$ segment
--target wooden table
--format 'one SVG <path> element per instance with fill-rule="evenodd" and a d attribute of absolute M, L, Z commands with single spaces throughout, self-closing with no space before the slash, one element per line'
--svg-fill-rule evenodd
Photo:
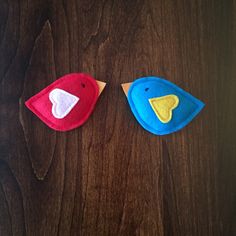
<path fill-rule="evenodd" d="M 120 0 L 115 1 L 65 0 L 0 0 L 0 184 L 0 236 L 17 235 L 47 235 L 90 235 L 94 236 L 145 235 L 215 236 L 220 235 L 231 236 L 236 235 L 236 108 L 235 104 L 236 84 L 236 2 L 228 0 Z M 195 120 L 181 131 L 167 136 L 155 136 L 142 129 L 135 119 L 129 108 L 120 84 L 144 75 L 159 75 L 175 83 L 206 103 L 206 107 Z M 69 132 L 57 132 L 50 129 L 45 125 L 25 107 L 24 101 L 58 78 L 70 72 L 86 72 L 98 79 L 108 83 L 92 115 L 83 127 Z"/>

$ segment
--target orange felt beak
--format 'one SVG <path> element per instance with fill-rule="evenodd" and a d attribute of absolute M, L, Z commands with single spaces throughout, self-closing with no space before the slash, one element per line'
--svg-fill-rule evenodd
<path fill-rule="evenodd" d="M 130 87 L 132 83 L 133 82 L 128 82 L 130 83 L 125 83 L 121 84 L 121 86 L 126 96 L 128 96 L 128 92 Z"/>
<path fill-rule="evenodd" d="M 99 88 L 99 97 L 100 95 L 104 89 L 106 85 L 106 83 L 101 81 L 96 80 L 97 83 Z"/>

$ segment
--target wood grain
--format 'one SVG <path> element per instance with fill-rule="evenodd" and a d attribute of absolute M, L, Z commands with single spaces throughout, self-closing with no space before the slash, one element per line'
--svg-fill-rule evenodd
<path fill-rule="evenodd" d="M 228 236 L 236 235 L 236 173 L 235 169 L 236 163 L 236 109 L 235 105 L 236 73 L 236 14 L 236 2 L 232 0 L 178 0 L 132 0 L 128 1 L 96 0 L 0 0 L 0 182 L 0 235 L 94 235 L 98 236 L 113 235 L 188 235 L 213 236 L 222 235 Z M 131 113 L 120 85 L 146 75 L 156 75 L 163 76 L 207 103 L 206 108 L 191 124 L 179 132 L 163 137 L 151 135 L 140 127 Z M 91 117 L 83 127 L 69 132 L 61 133 L 48 128 L 24 106 L 24 101 L 64 74 L 83 71 L 108 84 Z"/>

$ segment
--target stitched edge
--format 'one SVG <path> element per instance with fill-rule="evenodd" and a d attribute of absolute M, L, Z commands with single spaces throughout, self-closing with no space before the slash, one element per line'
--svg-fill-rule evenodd
<path fill-rule="evenodd" d="M 58 131 L 68 131 L 78 127 L 85 123 L 94 109 L 96 103 L 98 98 L 98 93 L 99 91 L 98 86 L 95 79 L 89 75 L 88 75 L 84 73 L 72 73 L 61 77 L 33 96 L 26 101 L 25 104 L 35 115 L 39 117 L 42 121 L 47 122 L 46 125 L 50 126 L 49 127 Z M 54 87 L 60 83 L 67 79 L 67 76 L 71 76 L 73 75 L 82 76 L 86 76 L 86 78 L 90 80 L 94 86 L 94 91 L 95 91 L 93 103 L 90 106 L 90 108 L 82 121 L 75 124 L 70 127 L 65 129 L 62 127 L 53 123 L 45 116 L 37 110 L 35 108 L 33 105 L 34 101 L 35 101 L 41 97 L 45 94 L 48 93 L 51 88 Z"/>
<path fill-rule="evenodd" d="M 164 135 L 179 131 L 181 129 L 191 122 L 196 115 L 202 110 L 205 105 L 203 102 L 196 98 L 192 95 L 179 87 L 171 82 L 164 79 L 157 77 L 151 76 L 149 77 L 142 77 L 137 79 L 132 83 L 130 88 L 128 92 L 128 101 L 130 105 L 132 111 L 134 115 L 137 120 L 141 125 L 143 128 L 152 133 L 158 135 Z M 147 81 L 147 80 L 150 81 L 157 80 L 166 84 L 172 88 L 179 92 L 184 96 L 192 101 L 197 106 L 196 110 L 177 126 L 171 129 L 165 131 L 161 131 L 153 128 L 146 123 L 139 115 L 132 100 L 131 94 L 134 87 L 136 85 L 139 83 L 143 83 Z"/>

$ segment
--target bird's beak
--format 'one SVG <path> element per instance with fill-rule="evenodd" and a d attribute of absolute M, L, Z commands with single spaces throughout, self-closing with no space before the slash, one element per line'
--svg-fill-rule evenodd
<path fill-rule="evenodd" d="M 96 80 L 97 83 L 99 88 L 99 97 L 100 95 L 104 89 L 106 85 L 106 83 L 101 81 Z"/>
<path fill-rule="evenodd" d="M 133 82 L 128 82 L 130 83 L 125 83 L 121 84 L 121 86 L 126 96 L 128 96 L 128 92 L 130 87 L 132 83 Z"/>

